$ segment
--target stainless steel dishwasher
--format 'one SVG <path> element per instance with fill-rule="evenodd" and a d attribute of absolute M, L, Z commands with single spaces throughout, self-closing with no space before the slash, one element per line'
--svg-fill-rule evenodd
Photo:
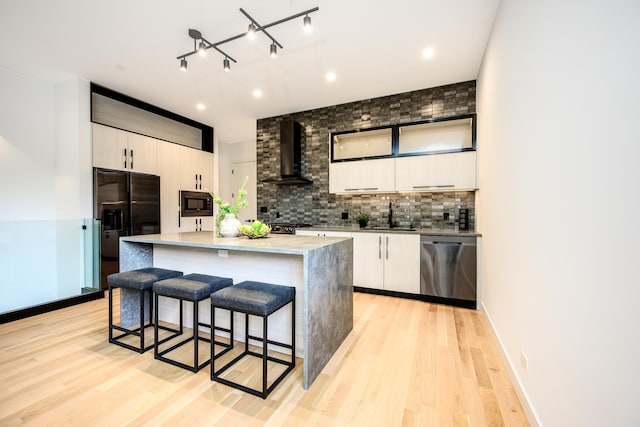
<path fill-rule="evenodd" d="M 443 302 L 470 308 L 476 308 L 477 249 L 475 236 L 455 236 L 421 235 L 420 244 L 420 294 L 435 302 Z"/>

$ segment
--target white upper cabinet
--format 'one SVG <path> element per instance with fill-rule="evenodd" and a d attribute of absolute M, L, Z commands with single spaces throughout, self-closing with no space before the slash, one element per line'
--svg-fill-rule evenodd
<path fill-rule="evenodd" d="M 473 190 L 477 189 L 477 177 L 475 131 L 476 114 L 470 114 L 450 118 L 406 124 L 395 124 L 379 129 L 331 133 L 331 161 L 329 167 L 329 192 L 335 194 L 394 192 Z"/>
<path fill-rule="evenodd" d="M 380 159 L 330 163 L 329 168 L 329 192 L 339 194 L 375 193 L 378 192 L 391 192 L 395 190 L 395 159 L 391 158 Z"/>
<path fill-rule="evenodd" d="M 396 190 L 403 192 L 428 191 L 472 190 L 477 188 L 477 172 L 476 161 L 477 155 L 476 151 L 467 151 L 463 152 L 397 158 L 395 172 Z"/>
<path fill-rule="evenodd" d="M 213 191 L 213 154 L 208 152 L 203 151 L 186 147 L 182 147 L 180 162 L 181 168 L 181 189 L 188 190 L 205 191 L 205 189 Z"/>
<path fill-rule="evenodd" d="M 128 171 L 151 174 L 157 174 L 157 141 L 151 138 L 102 125 L 93 123 L 92 128 L 93 158 L 93 166 L 96 167 Z"/>
<path fill-rule="evenodd" d="M 385 156 L 390 156 L 392 153 L 392 128 L 383 128 L 385 129 L 365 130 L 357 132 L 334 134 L 332 136 L 332 160 L 358 159 Z"/>
<path fill-rule="evenodd" d="M 406 154 L 425 154 L 441 152 L 448 152 L 473 149 L 473 117 L 465 117 L 463 118 L 399 126 L 398 131 L 399 136 L 398 151 L 399 155 Z"/>
<path fill-rule="evenodd" d="M 132 133 L 128 133 L 129 161 L 129 170 L 136 172 L 151 174 L 157 174 L 157 145 L 159 141 L 149 137 Z"/>

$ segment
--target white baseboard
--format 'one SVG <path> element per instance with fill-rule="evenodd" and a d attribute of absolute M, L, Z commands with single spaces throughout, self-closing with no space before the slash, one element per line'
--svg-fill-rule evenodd
<path fill-rule="evenodd" d="M 516 373 L 514 366 L 508 356 L 504 346 L 499 336 L 486 308 L 483 303 L 481 303 L 482 311 L 490 326 L 494 338 L 498 344 L 499 352 L 504 363 L 507 368 L 508 375 L 514 387 L 516 393 L 519 399 L 526 417 L 529 423 L 533 427 L 541 427 L 542 425 L 521 383 L 519 378 Z"/>

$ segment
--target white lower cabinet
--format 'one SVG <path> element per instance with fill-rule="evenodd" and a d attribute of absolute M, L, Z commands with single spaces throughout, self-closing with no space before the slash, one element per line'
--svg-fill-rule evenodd
<path fill-rule="evenodd" d="M 353 281 L 354 285 L 362 288 L 375 289 L 415 294 L 420 294 L 420 236 L 412 234 L 386 233 L 321 231 L 315 230 L 296 230 L 296 235 L 327 237 L 353 237 Z"/>
<path fill-rule="evenodd" d="M 420 280 L 419 235 L 387 233 L 353 233 L 354 245 L 354 286 L 415 294 L 419 294 Z"/>

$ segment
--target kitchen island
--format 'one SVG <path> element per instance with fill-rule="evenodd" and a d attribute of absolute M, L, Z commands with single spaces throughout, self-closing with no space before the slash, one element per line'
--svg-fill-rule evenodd
<path fill-rule="evenodd" d="M 210 231 L 121 237 L 120 242 L 120 272 L 151 266 L 178 270 L 186 273 L 200 273 L 232 278 L 235 284 L 246 279 L 296 287 L 296 356 L 304 359 L 304 389 L 310 386 L 353 327 L 353 245 L 351 237 L 320 238 L 311 236 L 272 235 L 266 238 L 250 239 L 245 237 L 231 238 L 218 238 Z M 286 308 L 273 314 L 269 319 L 269 337 L 276 341 L 289 342 L 290 310 Z M 121 289 L 121 322 L 126 326 L 138 323 L 139 310 L 137 293 Z M 178 323 L 178 301 L 160 299 L 160 320 Z M 258 319 L 251 319 L 250 334 L 261 336 Z M 243 328 L 237 327 L 235 339 L 243 339 Z M 226 313 L 222 312 L 218 318 L 227 319 Z M 205 312 L 202 317 L 210 315 L 209 306 Z M 185 321 L 191 317 L 187 311 Z"/>

